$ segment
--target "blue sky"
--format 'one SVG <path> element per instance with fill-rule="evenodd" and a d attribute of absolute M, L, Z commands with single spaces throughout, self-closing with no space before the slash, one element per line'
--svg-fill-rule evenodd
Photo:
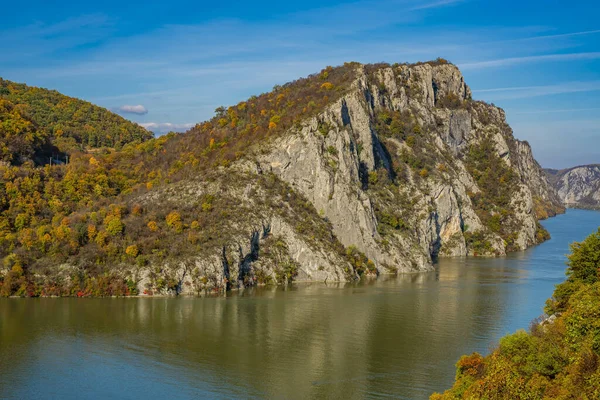
<path fill-rule="evenodd" d="M 181 130 L 210 117 L 217 106 L 234 104 L 252 95 L 268 91 L 274 86 L 346 61 L 373 62 L 409 62 L 445 57 L 460 67 L 476 98 L 504 107 L 517 137 L 531 142 L 536 157 L 543 166 L 559 168 L 588 163 L 600 163 L 600 6 L 593 0 L 563 1 L 541 0 L 514 1 L 474 0 L 302 1 L 295 2 L 255 1 L 201 2 L 114 0 L 98 2 L 30 0 L 25 8 L 17 1 L 3 5 L 4 22 L 0 26 L 0 76 L 11 80 L 54 89 L 69 95 L 85 99 L 113 110 L 160 133 L 170 130 Z"/>

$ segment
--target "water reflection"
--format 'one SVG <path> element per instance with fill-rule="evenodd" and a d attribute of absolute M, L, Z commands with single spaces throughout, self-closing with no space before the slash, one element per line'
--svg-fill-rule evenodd
<path fill-rule="evenodd" d="M 570 211 L 567 215 L 545 222 L 554 239 L 529 251 L 501 259 L 443 259 L 436 272 L 381 279 L 354 285 L 300 285 L 290 288 L 257 288 L 224 298 L 138 299 L 4 299 L 0 301 L 0 398 L 60 397 L 65 398 L 211 397 L 228 398 L 357 398 L 387 396 L 406 398 L 426 398 L 433 390 L 441 390 L 451 384 L 454 372 L 453 364 L 461 354 L 475 350 L 485 351 L 503 334 L 528 325 L 530 320 L 540 314 L 543 303 L 564 275 L 564 257 L 569 242 L 582 239 L 600 224 L 600 213 Z"/>

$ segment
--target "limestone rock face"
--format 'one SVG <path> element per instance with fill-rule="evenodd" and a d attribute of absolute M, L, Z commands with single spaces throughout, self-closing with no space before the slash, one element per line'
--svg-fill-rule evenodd
<path fill-rule="evenodd" d="M 594 209 L 600 209 L 600 165 L 585 165 L 562 170 L 545 170 L 550 180 L 554 185 L 560 198 L 567 207 Z"/>
<path fill-rule="evenodd" d="M 158 275 L 182 293 L 192 293 L 226 287 L 244 287 L 258 282 L 317 281 L 350 281 L 363 274 L 430 271 L 437 257 L 460 256 L 498 256 L 514 250 L 522 250 L 545 239 L 544 231 L 536 221 L 562 211 L 561 201 L 533 156 L 529 145 L 514 138 L 501 108 L 471 100 L 471 92 L 457 67 L 447 63 L 438 62 L 413 65 L 357 66 L 353 82 L 325 106 L 297 121 L 283 133 L 256 145 L 243 157 L 213 176 L 184 181 L 153 192 L 135 201 L 143 206 L 149 203 L 170 209 L 194 203 L 208 195 L 227 201 L 230 206 L 219 231 L 206 233 L 202 253 L 173 263 L 137 270 L 139 285 L 155 289 Z M 211 247 L 212 237 L 218 237 L 220 245 Z"/>
<path fill-rule="evenodd" d="M 438 256 L 464 256 L 469 254 L 502 255 L 508 250 L 524 249 L 539 241 L 537 219 L 561 211 L 560 201 L 535 159 L 528 144 L 514 139 L 501 109 L 471 100 L 471 92 L 458 69 L 450 64 L 434 65 L 422 64 L 414 66 L 383 67 L 372 73 L 360 66 L 352 90 L 325 110 L 274 142 L 257 157 L 261 170 L 272 172 L 301 193 L 331 222 L 335 234 L 345 246 L 355 246 L 375 262 L 380 272 L 426 270 L 432 268 L 432 260 Z M 492 141 L 494 152 L 514 175 L 513 196 L 503 211 L 491 209 L 490 214 L 510 211 L 511 236 L 508 240 L 480 219 L 486 213 L 475 206 L 472 200 L 482 189 L 471 172 L 467 154 L 470 148 L 486 140 Z M 382 113 L 408 113 L 416 125 L 427 128 L 427 133 L 420 133 L 427 163 L 422 165 L 420 176 L 414 168 L 404 169 L 405 176 L 386 186 L 374 188 L 377 175 L 396 175 L 399 154 L 416 153 L 407 140 L 399 140 L 377 130 Z M 486 246 L 474 246 L 474 236 Z M 544 211 L 545 215 L 536 215 L 536 206 Z M 437 173 L 436 178 L 429 176 L 431 169 Z M 388 230 L 386 224 L 397 228 Z"/>
<path fill-rule="evenodd" d="M 228 199 L 236 205 L 236 217 L 227 219 L 226 231 L 216 233 L 227 238 L 226 245 L 221 247 L 206 245 L 202 253 L 183 258 L 172 258 L 159 265 L 153 265 L 129 271 L 124 265 L 124 271 L 135 277 L 140 293 L 150 288 L 153 293 L 172 294 L 198 294 L 217 289 L 251 286 L 258 283 L 283 283 L 292 277 L 296 281 L 343 282 L 357 278 L 345 257 L 343 247 L 336 238 L 326 234 L 332 230 L 325 220 L 309 210 L 299 208 L 294 202 L 303 200 L 289 193 L 284 185 L 266 191 L 264 179 L 254 173 L 246 171 L 230 172 L 226 175 L 218 171 L 213 179 L 183 181 L 146 194 L 136 199 L 139 205 L 160 204 L 165 210 L 181 205 L 190 204 L 207 195 Z M 158 280 L 177 282 L 175 288 L 156 290 Z M 301 220 L 305 227 L 303 233 L 299 233 L 294 224 Z M 317 238 L 315 236 L 324 232 L 325 236 Z M 270 201 L 280 206 L 277 210 Z"/>

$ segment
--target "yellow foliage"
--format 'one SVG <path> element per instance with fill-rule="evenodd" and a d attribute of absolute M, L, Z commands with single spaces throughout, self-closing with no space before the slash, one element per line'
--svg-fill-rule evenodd
<path fill-rule="evenodd" d="M 132 214 L 135 215 L 141 215 L 143 210 L 141 205 L 137 204 L 134 204 L 133 208 L 132 206 Z"/>
<path fill-rule="evenodd" d="M 95 157 L 91 157 L 89 160 L 89 162 L 90 166 L 94 167 L 98 167 L 100 165 L 98 161 Z"/>
<path fill-rule="evenodd" d="M 106 232 L 112 236 L 116 236 L 121 234 L 123 232 L 124 226 L 119 216 L 112 215 L 108 215 L 104 220 L 104 224 L 105 226 Z"/>
<path fill-rule="evenodd" d="M 329 82 L 326 82 L 321 85 L 321 87 L 322 89 L 329 90 L 333 89 L 334 85 L 333 84 Z"/>
<path fill-rule="evenodd" d="M 132 257 L 136 257 L 139 253 L 139 251 L 137 245 L 131 245 L 126 248 L 125 252 L 128 256 Z"/>
<path fill-rule="evenodd" d="M 104 231 L 99 231 L 95 238 L 96 245 L 97 244 L 101 247 L 105 245 L 107 237 L 107 233 Z"/>
<path fill-rule="evenodd" d="M 193 231 L 189 231 L 187 236 L 188 240 L 191 244 L 196 244 L 199 240 L 199 236 L 197 232 Z"/>
<path fill-rule="evenodd" d="M 153 232 L 159 231 L 158 230 L 158 226 L 156 222 L 154 221 L 150 221 L 149 223 L 148 221 L 147 227 Z"/>
<path fill-rule="evenodd" d="M 33 230 L 29 228 L 27 228 L 22 230 L 19 234 L 19 240 L 22 245 L 27 249 L 32 249 L 30 248 L 34 245 L 35 239 L 35 235 Z"/>
<path fill-rule="evenodd" d="M 22 276 L 23 272 L 24 272 L 22 266 L 21 266 L 19 261 L 18 260 L 12 268 L 11 267 L 11 271 L 14 275 L 18 276 Z"/>
<path fill-rule="evenodd" d="M 273 129 L 277 127 L 277 124 L 275 122 L 271 121 L 272 122 L 269 122 L 268 128 L 271 129 Z"/>
<path fill-rule="evenodd" d="M 97 233 L 97 229 L 95 225 L 91 224 L 89 224 L 87 228 L 87 232 L 89 240 L 93 240 L 96 237 Z"/>
<path fill-rule="evenodd" d="M 181 216 L 178 212 L 174 211 L 172 211 L 172 212 L 168 214 L 166 218 L 166 222 L 169 227 L 173 229 L 177 232 L 181 232 L 183 228 L 182 219 L 181 221 Z"/>

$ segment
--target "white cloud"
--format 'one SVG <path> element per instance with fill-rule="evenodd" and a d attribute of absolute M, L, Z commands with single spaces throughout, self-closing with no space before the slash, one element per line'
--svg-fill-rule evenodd
<path fill-rule="evenodd" d="M 600 108 L 573 108 L 569 109 L 551 109 L 543 110 L 521 111 L 512 111 L 511 114 L 543 114 L 566 113 L 584 112 L 591 111 L 600 111 Z"/>
<path fill-rule="evenodd" d="M 570 33 L 555 34 L 543 35 L 526 38 L 518 39 L 515 40 L 523 40 L 521 41 L 530 40 L 553 39 L 560 38 L 561 38 L 578 36 L 596 34 L 600 33 L 600 30 L 587 30 L 589 31 L 568 32 Z"/>
<path fill-rule="evenodd" d="M 419 10 L 437 8 L 451 5 L 465 1 L 463 0 L 439 0 L 434 2 L 421 4 L 411 8 L 411 10 Z"/>
<path fill-rule="evenodd" d="M 144 115 L 148 113 L 148 110 L 142 105 L 124 105 L 120 107 L 119 106 L 118 111 L 122 113 L 127 113 L 131 114 Z"/>
<path fill-rule="evenodd" d="M 149 122 L 143 123 L 138 124 L 155 133 L 159 134 L 163 134 L 172 131 L 177 132 L 181 132 L 185 131 L 189 129 L 195 125 L 194 123 L 183 123 L 179 124 L 175 123 L 166 123 Z"/>
<path fill-rule="evenodd" d="M 459 66 L 464 70 L 476 69 L 492 67 L 499 67 L 546 61 L 562 61 L 585 60 L 591 60 L 600 58 L 600 52 L 590 52 L 588 53 L 555 54 L 547 55 L 530 56 L 506 58 L 502 59 L 469 63 L 464 63 Z"/>
<path fill-rule="evenodd" d="M 600 81 L 587 81 L 585 82 L 578 81 L 574 82 L 567 82 L 554 85 L 536 86 L 508 87 L 473 90 L 474 94 L 483 93 L 494 93 L 491 95 L 494 100 L 501 100 L 525 98 L 571 93 L 600 91 Z"/>
<path fill-rule="evenodd" d="M 515 57 L 484 61 L 462 63 L 458 65 L 462 70 L 471 70 L 489 68 L 511 66 L 515 65 L 547 61 L 564 61 L 600 59 L 600 52 L 587 52 L 583 53 L 553 54 L 531 56 Z"/>

